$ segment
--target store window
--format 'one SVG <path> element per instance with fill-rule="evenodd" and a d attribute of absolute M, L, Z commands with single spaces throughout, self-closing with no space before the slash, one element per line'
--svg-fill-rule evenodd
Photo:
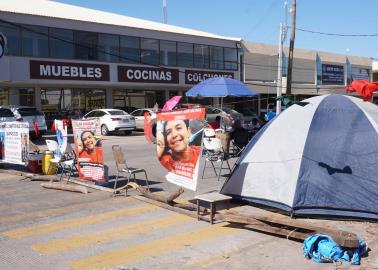
<path fill-rule="evenodd" d="M 98 37 L 99 50 L 98 53 L 98 59 L 102 61 L 113 62 L 118 62 L 119 56 L 119 36 L 115 35 L 107 34 L 102 34 L 100 33 Z"/>
<path fill-rule="evenodd" d="M 221 47 L 210 46 L 210 68 L 215 69 L 224 69 L 224 63 L 223 52 L 223 48 Z"/>
<path fill-rule="evenodd" d="M 123 110 L 129 113 L 133 110 L 130 108 L 130 104 L 129 97 L 127 94 L 127 90 L 119 89 L 115 89 L 117 90 L 113 90 L 112 94 L 113 98 L 113 108 L 115 108 Z"/>
<path fill-rule="evenodd" d="M 153 39 L 151 39 L 141 38 L 141 61 L 143 64 L 158 65 L 159 63 L 159 40 Z"/>
<path fill-rule="evenodd" d="M 92 32 L 76 31 L 74 32 L 75 48 L 75 58 L 77 59 L 92 60 L 97 60 L 98 56 L 97 54 L 98 42 L 98 33 Z"/>
<path fill-rule="evenodd" d="M 209 46 L 205 45 L 199 45 L 195 44 L 194 47 L 194 66 L 198 68 L 209 68 Z"/>
<path fill-rule="evenodd" d="M 121 36 L 120 39 L 120 62 L 135 64 L 140 63 L 140 38 L 136 37 L 125 36 Z"/>
<path fill-rule="evenodd" d="M 162 108 L 164 105 L 166 101 L 165 91 L 156 91 L 155 94 L 156 99 L 154 104 L 154 106 L 156 102 L 157 103 L 159 108 Z"/>
<path fill-rule="evenodd" d="M 146 91 L 140 90 L 128 90 L 128 94 L 130 98 L 130 106 L 131 110 L 133 110 L 146 107 L 145 92 Z"/>
<path fill-rule="evenodd" d="M 19 105 L 24 106 L 35 106 L 35 90 L 32 88 L 22 88 L 24 89 L 19 89 Z"/>
<path fill-rule="evenodd" d="M 0 32 L 2 32 L 5 36 L 7 40 L 7 47 L 5 53 L 5 54 L 9 55 L 20 56 L 21 54 L 21 31 L 19 27 L 0 22 Z"/>
<path fill-rule="evenodd" d="M 63 89 L 53 88 L 51 89 L 41 89 L 41 101 L 42 109 L 44 112 L 51 111 L 70 111 L 72 110 L 72 106 L 71 89 Z"/>
<path fill-rule="evenodd" d="M 50 53 L 50 57 L 56 58 L 67 59 L 73 59 L 75 55 L 74 39 L 73 38 L 74 35 L 72 30 L 63 29 L 57 28 L 50 28 L 49 31 L 49 41 Z"/>
<path fill-rule="evenodd" d="M 105 108 L 106 104 L 106 99 L 105 90 L 101 89 L 73 89 L 72 94 L 72 106 L 74 110 L 79 110 L 81 114 L 82 115 L 94 109 L 98 109 Z"/>
<path fill-rule="evenodd" d="M 177 63 L 177 56 L 176 58 L 177 53 L 176 42 L 170 41 L 166 41 L 160 40 L 160 64 L 170 66 L 175 66 Z"/>
<path fill-rule="evenodd" d="M 237 49 L 233 48 L 224 48 L 224 69 L 231 70 L 237 70 L 238 66 L 238 56 Z"/>
<path fill-rule="evenodd" d="M 46 89 L 41 89 L 41 101 L 42 109 L 45 113 L 47 118 L 52 122 L 55 117 L 61 117 L 65 116 L 76 119 L 81 118 L 83 115 L 91 110 L 96 109 L 105 108 L 106 104 L 106 99 L 105 90 L 101 89 L 83 89 L 51 88 Z M 47 116 L 51 115 L 51 117 L 47 117 Z"/>
<path fill-rule="evenodd" d="M 48 57 L 49 53 L 48 46 L 48 27 L 38 26 L 24 25 L 21 31 L 22 41 L 22 55 L 25 56 L 44 57 Z"/>
<path fill-rule="evenodd" d="M 193 44 L 189 43 L 184 43 L 180 42 L 177 44 L 178 56 L 178 65 L 184 67 L 193 67 Z"/>
<path fill-rule="evenodd" d="M 9 105 L 9 93 L 8 89 L 0 89 L 0 106 L 7 105 Z"/>

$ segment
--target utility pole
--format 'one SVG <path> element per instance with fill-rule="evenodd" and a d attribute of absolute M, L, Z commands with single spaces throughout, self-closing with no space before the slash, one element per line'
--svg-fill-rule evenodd
<path fill-rule="evenodd" d="M 290 43 L 289 52 L 288 66 L 287 77 L 287 94 L 290 95 L 291 95 L 292 74 L 293 59 L 294 47 L 295 36 L 296 24 L 296 0 L 292 0 L 292 10 L 291 29 Z"/>
<path fill-rule="evenodd" d="M 283 49 L 283 45 L 286 39 L 287 27 L 287 4 L 286 0 L 284 4 L 285 12 L 285 23 L 280 23 L 279 37 L 278 56 L 278 63 L 277 84 L 277 97 L 281 97 L 282 95 L 282 63 Z M 277 99 L 276 102 L 276 113 L 277 115 L 281 113 L 281 99 Z"/>

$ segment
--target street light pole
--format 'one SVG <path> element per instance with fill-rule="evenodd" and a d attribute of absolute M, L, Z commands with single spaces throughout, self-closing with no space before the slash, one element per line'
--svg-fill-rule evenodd
<path fill-rule="evenodd" d="M 296 26 L 296 0 L 292 0 L 292 7 L 291 32 L 290 42 L 289 53 L 288 65 L 287 78 L 287 86 L 286 90 L 288 95 L 291 95 L 292 74 L 293 59 L 294 47 L 295 36 Z"/>
<path fill-rule="evenodd" d="M 279 38 L 278 57 L 278 65 L 277 84 L 277 97 L 278 99 L 276 101 L 276 113 L 277 115 L 281 113 L 281 99 L 278 98 L 281 97 L 282 93 L 282 59 L 283 39 L 283 26 L 281 22 L 280 24 Z"/>
<path fill-rule="evenodd" d="M 282 102 L 280 98 L 282 95 L 282 85 L 283 87 L 282 78 L 282 69 L 283 45 L 286 39 L 287 27 L 287 3 L 285 0 L 284 5 L 284 16 L 285 20 L 284 24 L 280 23 L 279 37 L 278 56 L 278 63 L 277 84 L 277 92 L 276 109 L 276 113 L 277 115 L 281 113 L 281 104 Z"/>

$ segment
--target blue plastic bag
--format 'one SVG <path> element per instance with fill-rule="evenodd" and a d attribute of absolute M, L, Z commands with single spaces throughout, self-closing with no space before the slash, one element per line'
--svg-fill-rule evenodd
<path fill-rule="evenodd" d="M 330 236 L 326 235 L 319 234 L 315 234 L 305 239 L 303 249 L 305 257 L 314 261 L 320 263 L 339 261 L 349 262 L 352 264 L 356 265 L 360 264 L 360 257 L 367 253 L 368 249 L 366 242 L 359 238 L 359 247 L 354 249 L 347 249 L 343 248 L 336 244 Z"/>

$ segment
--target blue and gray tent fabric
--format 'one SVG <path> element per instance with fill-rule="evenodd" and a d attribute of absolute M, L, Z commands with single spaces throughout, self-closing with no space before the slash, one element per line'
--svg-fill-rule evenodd
<path fill-rule="evenodd" d="M 305 106 L 293 105 L 264 126 L 249 143 L 237 163 L 229 178 L 222 187 L 221 192 L 234 198 L 284 210 L 294 216 L 332 215 L 331 216 L 378 219 L 378 106 L 354 97 L 339 95 L 327 95 L 314 97 L 304 101 L 309 103 Z"/>
<path fill-rule="evenodd" d="M 354 265 L 359 265 L 361 257 L 368 253 L 368 247 L 365 241 L 360 238 L 358 239 L 359 243 L 359 247 L 352 249 L 346 249 L 336 244 L 330 236 L 326 235 L 319 234 L 315 234 L 305 239 L 303 248 L 304 256 L 307 258 L 319 263 L 336 262 L 349 262 Z"/>

